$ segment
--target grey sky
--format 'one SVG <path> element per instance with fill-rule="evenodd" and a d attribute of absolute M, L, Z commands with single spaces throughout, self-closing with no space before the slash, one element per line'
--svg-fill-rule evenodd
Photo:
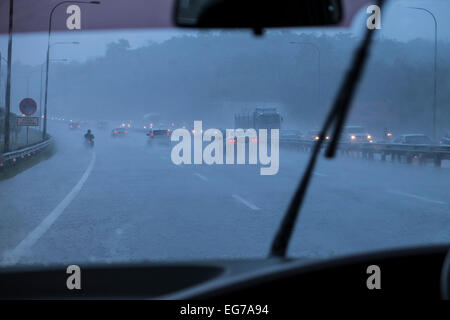
<path fill-rule="evenodd" d="M 378 31 L 379 36 L 393 38 L 403 41 L 407 41 L 416 38 L 422 38 L 432 40 L 434 35 L 434 28 L 433 21 L 430 15 L 423 11 L 408 9 L 407 6 L 415 6 L 427 8 L 434 13 L 438 21 L 438 40 L 450 41 L 450 23 L 447 18 L 450 6 L 449 2 L 444 0 L 423 1 L 405 0 L 395 1 L 391 0 L 382 13 L 382 30 Z M 53 47 L 51 53 L 52 58 L 63 58 L 73 61 L 82 61 L 104 54 L 108 43 L 116 41 L 121 38 L 128 39 L 132 48 L 144 46 L 150 41 L 161 42 L 179 34 L 194 33 L 196 31 L 164 30 L 127 30 L 94 32 L 80 31 L 75 31 L 64 33 L 53 33 L 51 42 L 66 41 L 79 41 L 81 45 L 62 45 Z M 31 65 L 38 65 L 45 60 L 47 36 L 44 32 L 34 34 L 15 34 L 13 41 L 13 62 Z M 362 10 L 349 31 L 358 34 L 363 30 L 368 15 Z M 4 58 L 7 52 L 7 36 L 3 34 L 0 38 L 0 50 Z M 333 28 L 325 32 L 335 32 Z M 306 32 L 315 30 L 310 28 Z"/>

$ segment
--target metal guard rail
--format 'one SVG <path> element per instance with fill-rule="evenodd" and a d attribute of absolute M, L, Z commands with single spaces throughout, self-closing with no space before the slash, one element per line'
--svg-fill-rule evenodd
<path fill-rule="evenodd" d="M 7 161 L 12 160 L 24 158 L 40 151 L 44 149 L 49 146 L 52 142 L 52 138 L 48 138 L 48 139 L 44 141 L 28 147 L 6 153 L 0 155 L 0 164 L 2 164 Z"/>
<path fill-rule="evenodd" d="M 450 145 L 422 145 L 424 144 L 413 145 L 390 143 L 362 143 L 340 142 L 338 149 L 341 151 L 352 151 L 373 154 L 377 153 L 384 154 L 398 154 L 396 155 L 421 154 L 431 158 L 450 159 Z M 287 137 L 280 137 L 280 145 L 289 145 L 306 148 L 311 148 L 316 142 L 316 141 Z M 329 144 L 326 140 L 322 145 L 323 149 Z"/>

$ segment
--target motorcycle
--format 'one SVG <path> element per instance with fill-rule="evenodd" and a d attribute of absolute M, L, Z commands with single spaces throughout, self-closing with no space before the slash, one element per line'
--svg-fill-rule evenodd
<path fill-rule="evenodd" d="M 92 138 L 85 138 L 85 146 L 88 148 L 93 148 L 94 146 L 94 139 Z"/>

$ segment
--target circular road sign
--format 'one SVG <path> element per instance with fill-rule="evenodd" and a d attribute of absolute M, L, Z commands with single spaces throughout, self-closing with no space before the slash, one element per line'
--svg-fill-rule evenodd
<path fill-rule="evenodd" d="M 26 116 L 30 116 L 32 115 L 36 112 L 37 108 L 37 105 L 35 101 L 31 98 L 25 98 L 20 102 L 19 106 L 21 113 Z"/>

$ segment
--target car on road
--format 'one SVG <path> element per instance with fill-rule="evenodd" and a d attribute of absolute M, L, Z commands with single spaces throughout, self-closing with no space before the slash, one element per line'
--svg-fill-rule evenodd
<path fill-rule="evenodd" d="M 171 135 L 171 131 L 167 129 L 151 129 L 147 134 L 148 137 L 149 135 L 149 141 L 147 141 L 151 144 L 170 145 L 171 141 L 170 136 Z"/>
<path fill-rule="evenodd" d="M 318 141 L 320 138 L 320 130 L 310 130 L 304 135 L 304 139 L 312 141 Z M 330 136 L 328 134 L 325 138 L 326 141 L 330 140 Z"/>
<path fill-rule="evenodd" d="M 383 137 L 382 141 L 379 141 L 385 143 L 389 143 L 393 141 L 394 137 L 393 132 L 390 130 L 386 128 L 385 128 L 383 133 Z"/>
<path fill-rule="evenodd" d="M 226 143 L 245 144 L 249 144 L 250 142 L 254 143 L 258 142 L 258 131 L 256 131 L 256 136 L 250 137 L 252 136 L 246 135 L 246 130 L 236 130 L 236 128 L 234 134 L 228 133 L 224 130 L 222 130 L 226 132 L 221 132 L 224 134 L 225 140 Z M 268 131 L 267 136 L 268 141 L 270 138 L 270 134 Z"/>
<path fill-rule="evenodd" d="M 81 128 L 81 124 L 79 122 L 75 122 L 71 121 L 73 122 L 69 122 L 69 129 L 74 130 L 82 129 Z"/>
<path fill-rule="evenodd" d="M 128 135 L 128 129 L 122 127 L 120 128 L 116 128 L 112 130 L 112 137 L 123 137 L 127 135 Z"/>
<path fill-rule="evenodd" d="M 362 126 L 350 125 L 351 126 L 346 126 L 344 127 L 341 135 L 341 139 L 343 142 L 358 143 L 372 143 L 374 140 L 372 135 L 368 133 L 367 132 Z"/>
<path fill-rule="evenodd" d="M 431 139 L 427 136 L 423 134 L 403 134 L 394 139 L 393 143 L 398 144 L 402 144 L 421 145 L 426 145 L 433 144 Z"/>
<path fill-rule="evenodd" d="M 448 131 L 440 140 L 440 144 L 446 145 L 450 145 L 450 131 Z"/>

